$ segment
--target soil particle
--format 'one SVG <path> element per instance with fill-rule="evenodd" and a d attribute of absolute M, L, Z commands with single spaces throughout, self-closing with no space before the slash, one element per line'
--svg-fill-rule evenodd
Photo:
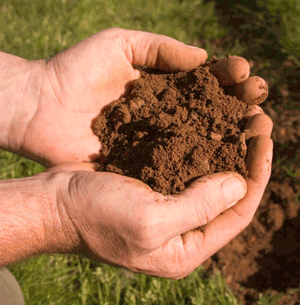
<path fill-rule="evenodd" d="M 139 179 L 148 184 L 153 190 L 165 194 L 178 194 L 192 181 L 197 177 L 221 171 L 235 171 L 246 177 L 247 173 L 245 158 L 247 152 L 245 126 L 243 119 L 247 106 L 234 97 L 225 94 L 217 79 L 209 70 L 208 66 L 200 66 L 194 70 L 187 72 L 167 73 L 149 69 L 141 72 L 141 77 L 133 82 L 130 92 L 125 96 L 114 102 L 93 121 L 93 130 L 102 143 L 101 160 L 96 167 L 98 171 L 109 171 Z"/>

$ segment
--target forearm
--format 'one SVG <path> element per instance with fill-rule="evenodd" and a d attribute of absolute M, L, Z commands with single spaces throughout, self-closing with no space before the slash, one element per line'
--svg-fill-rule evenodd
<path fill-rule="evenodd" d="M 21 149 L 23 136 L 28 125 L 36 112 L 38 105 L 38 101 L 41 89 L 44 71 L 44 61 L 29 61 L 13 55 L 2 52 L 0 52 L 0 137 L 0 149 L 16 152 L 18 153 Z"/>
<path fill-rule="evenodd" d="M 56 203 L 55 184 L 51 178 L 43 178 L 48 175 L 40 174 L 29 178 L 15 179 L 0 182 L 0 267 L 23 259 L 28 257 L 45 253 L 68 252 L 69 248 L 68 246 L 72 239 L 66 238 L 68 230 L 67 226 L 62 222 L 63 210 L 58 208 Z"/>
<path fill-rule="evenodd" d="M 35 178 L 26 178 L 22 179 L 17 179 L 0 182 L 0 266 L 2 266 L 19 260 L 32 255 L 42 253 L 45 246 L 45 230 L 43 221 L 44 217 L 42 207 L 46 200 L 42 194 L 41 189 L 40 181 Z"/>

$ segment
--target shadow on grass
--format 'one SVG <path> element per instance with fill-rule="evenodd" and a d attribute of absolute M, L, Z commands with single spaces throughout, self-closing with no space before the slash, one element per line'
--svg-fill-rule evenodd
<path fill-rule="evenodd" d="M 282 51 L 282 47 L 279 40 L 281 29 L 281 22 L 280 17 L 270 15 L 267 10 L 262 8 L 257 5 L 256 1 L 250 1 L 244 0 L 237 2 L 233 0 L 226 1 L 218 0 L 214 0 L 216 10 L 218 17 L 218 22 L 227 30 L 233 45 L 237 38 L 246 48 L 242 55 L 244 57 L 248 59 L 261 60 L 271 60 L 281 62 L 287 56 Z M 206 3 L 212 0 L 205 0 Z"/>

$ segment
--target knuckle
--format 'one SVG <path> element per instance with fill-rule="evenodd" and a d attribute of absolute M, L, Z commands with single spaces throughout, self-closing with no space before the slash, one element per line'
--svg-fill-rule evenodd
<path fill-rule="evenodd" d="M 179 265 L 176 267 L 173 266 L 175 265 L 171 265 L 167 268 L 166 273 L 166 278 L 174 280 L 178 280 L 183 278 L 187 276 L 190 272 L 186 266 Z"/>
<path fill-rule="evenodd" d="M 199 225 L 202 225 L 207 224 L 208 220 L 206 212 L 204 211 L 207 209 L 203 207 L 207 205 L 205 198 L 200 207 L 197 203 L 194 204 L 195 214 L 197 218 Z"/>
<path fill-rule="evenodd" d="M 204 196 L 201 201 L 201 205 L 195 203 L 195 211 L 200 225 L 204 225 L 209 223 L 211 221 L 217 216 L 219 207 L 225 207 L 225 199 L 221 196 L 216 196 L 218 192 L 212 190 L 208 192 L 215 195 L 209 196 Z"/>
<path fill-rule="evenodd" d="M 137 240 L 140 248 L 151 250 L 158 246 L 158 239 L 157 220 L 149 208 L 143 208 L 140 212 L 139 220 L 137 222 L 137 226 L 135 229 L 137 237 L 136 241 Z"/>
<path fill-rule="evenodd" d="M 183 278 L 189 274 L 191 272 L 192 264 L 191 258 L 188 257 L 185 251 L 179 251 L 174 249 L 173 255 L 169 256 L 168 259 L 165 259 L 164 269 L 165 271 L 165 277 L 170 279 L 177 280 Z"/>
<path fill-rule="evenodd" d="M 252 222 L 254 215 L 254 213 L 250 215 L 245 218 L 244 217 L 243 227 L 242 225 L 242 230 L 243 230 L 248 227 L 251 222 Z"/>
<path fill-rule="evenodd" d="M 182 279 L 188 275 L 186 272 L 179 271 L 177 272 L 173 272 L 173 274 L 168 278 L 174 280 L 178 280 Z"/>
<path fill-rule="evenodd" d="M 246 216 L 236 212 L 236 210 L 235 213 L 237 213 L 238 216 L 240 220 L 239 223 L 239 229 L 238 227 L 239 232 L 241 232 L 249 226 L 249 225 L 252 221 L 254 216 L 254 212 L 250 214 L 246 215 Z"/>
<path fill-rule="evenodd" d="M 119 33 L 123 31 L 123 29 L 118 27 L 112 27 L 106 30 L 106 32 L 110 34 L 115 33 Z"/>

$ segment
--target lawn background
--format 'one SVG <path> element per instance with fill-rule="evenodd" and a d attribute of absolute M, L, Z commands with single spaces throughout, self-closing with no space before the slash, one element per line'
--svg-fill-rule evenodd
<path fill-rule="evenodd" d="M 149 31 L 170 36 L 186 43 L 203 47 L 208 51 L 209 56 L 243 55 L 247 58 L 263 58 L 263 65 L 267 68 L 289 57 L 297 63 L 299 56 L 298 36 L 300 27 L 294 26 L 290 16 L 293 12 L 290 8 L 291 5 L 298 6 L 297 1 L 280 1 L 288 6 L 280 10 L 281 14 L 278 22 L 276 6 L 269 0 L 257 7 L 258 0 L 251 3 L 252 7 L 241 1 L 245 6 L 235 7 L 249 17 L 254 9 L 257 13 L 238 28 L 228 23 L 224 25 L 226 18 L 221 18 L 217 9 L 220 5 L 220 1 L 215 2 L 198 0 L 157 0 L 153 1 L 137 0 L 122 1 L 114 0 L 109 1 L 93 0 L 46 0 L 42 1 L 32 0 L 0 1 L 0 50 L 32 60 L 48 58 L 89 36 L 99 31 L 112 27 Z M 53 255 L 30 259 L 8 267 L 20 282 L 27 305 L 51 304 L 173 304 L 240 304 L 227 286 L 219 273 L 208 276 L 201 267 L 186 278 L 178 281 L 153 278 L 145 275 L 131 273 L 121 269 L 112 267 L 74 256 Z M 30 176 L 45 169 L 41 166 L 26 159 L 0 150 L 0 180 Z M 277 300 L 267 294 L 259 296 L 258 304 L 276 304 Z M 262 49 L 271 53 L 267 56 Z M 272 1 L 279 6 L 278 1 Z M 272 30 L 276 27 L 277 31 Z"/>

